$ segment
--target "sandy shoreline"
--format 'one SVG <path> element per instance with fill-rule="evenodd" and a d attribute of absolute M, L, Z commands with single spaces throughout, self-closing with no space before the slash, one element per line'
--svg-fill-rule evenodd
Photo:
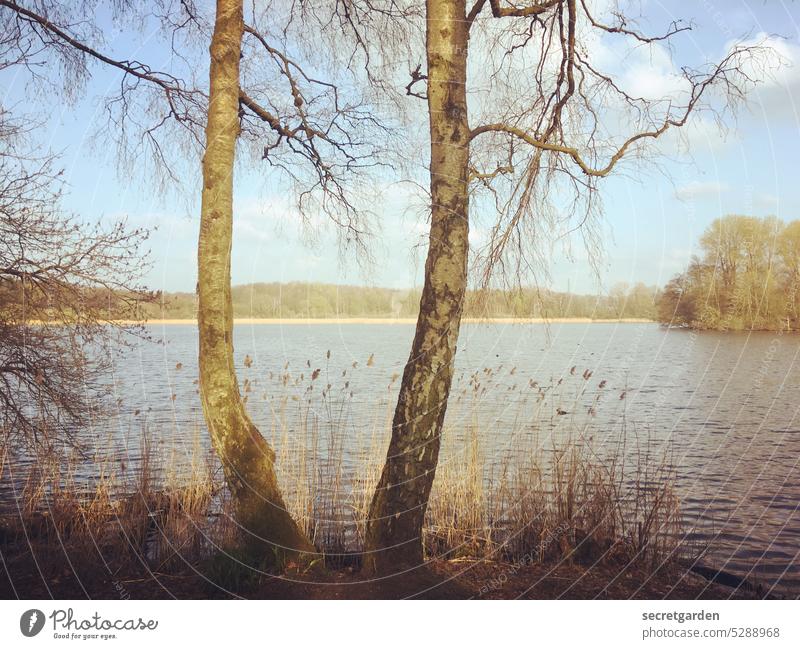
<path fill-rule="evenodd" d="M 286 325 L 333 325 L 356 324 L 383 324 L 412 325 L 416 323 L 416 318 L 379 318 L 355 317 L 353 318 L 234 318 L 234 323 L 249 325 L 259 324 Z M 654 321 L 646 319 L 629 318 L 613 319 L 567 318 L 519 318 L 503 317 L 501 318 L 464 318 L 461 323 L 468 324 L 546 324 L 569 323 L 649 323 Z M 145 325 L 179 325 L 196 324 L 196 319 L 151 319 L 146 321 Z"/>

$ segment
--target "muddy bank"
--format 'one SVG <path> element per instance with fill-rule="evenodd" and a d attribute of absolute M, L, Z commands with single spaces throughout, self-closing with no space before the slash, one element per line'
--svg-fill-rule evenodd
<path fill-rule="evenodd" d="M 696 599 L 763 598 L 763 591 L 716 584 L 685 568 L 673 566 L 654 572 L 642 568 L 598 565 L 590 567 L 565 562 L 519 566 L 512 564 L 477 560 L 431 561 L 423 567 L 383 579 L 366 579 L 355 569 L 290 572 L 279 576 L 253 573 L 246 568 L 238 574 L 235 569 L 222 570 L 209 564 L 189 565 L 169 573 L 143 568 L 139 574 L 118 571 L 112 563 L 96 566 L 94 570 L 76 576 L 67 563 L 57 570 L 38 566 L 29 558 L 3 556 L 4 569 L 0 575 L 0 597 L 28 599 L 215 599 L 219 598 L 280 599 L 387 599 L 410 598 L 435 599 Z"/>

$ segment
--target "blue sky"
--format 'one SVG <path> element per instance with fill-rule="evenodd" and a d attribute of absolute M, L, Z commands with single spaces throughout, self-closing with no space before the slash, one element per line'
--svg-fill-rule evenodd
<path fill-rule="evenodd" d="M 771 39 L 788 65 L 754 91 L 749 104 L 722 132 L 709 120 L 700 119 L 689 130 L 682 145 L 673 140 L 661 145 L 663 173 L 630 166 L 601 185 L 603 205 L 601 276 L 593 274 L 579 237 L 570 242 L 571 255 L 558 246 L 550 257 L 550 288 L 587 292 L 606 290 L 618 282 L 661 284 L 685 266 L 703 229 L 712 219 L 727 213 L 776 215 L 788 221 L 800 217 L 800 183 L 797 179 L 800 144 L 800 7 L 794 2 L 747 0 L 687 2 L 647 2 L 641 4 L 642 15 L 657 28 L 674 15 L 692 19 L 697 27 L 690 34 L 676 39 L 673 55 L 675 65 L 718 59 L 735 40 L 778 34 L 786 40 Z M 313 281 L 403 287 L 420 285 L 423 265 L 425 221 L 419 202 L 397 178 L 386 177 L 371 207 L 378 215 L 372 266 L 354 265 L 352 255 L 341 258 L 332 232 L 325 227 L 310 240 L 300 229 L 290 198 L 270 177 L 267 166 L 243 171 L 237 175 L 233 275 L 234 284 L 262 281 Z M 154 289 L 193 291 L 196 282 L 195 251 L 200 209 L 193 190 L 182 196 L 157 194 L 136 173 L 118 173 L 113 147 L 92 144 L 90 136 L 103 123 L 102 96 L 120 82 L 117 73 L 96 66 L 84 99 L 73 105 L 56 102 L 37 104 L 44 125 L 39 135 L 44 146 L 61 152 L 69 189 L 63 206 L 87 219 L 111 219 L 125 214 L 132 225 L 158 228 L 151 238 L 153 266 L 147 279 Z M 650 52 L 647 58 L 616 60 L 617 70 L 632 83 L 660 89 L 677 69 Z M 137 47 L 136 56 L 157 66 L 164 49 L 153 38 L 108 34 L 109 44 L 118 54 Z M 6 107 L 30 100 L 23 71 L 0 75 L 3 103 Z M 187 160 L 187 187 L 198 187 L 199 165 Z M 424 168 L 426 152 L 421 148 L 419 166 Z"/>

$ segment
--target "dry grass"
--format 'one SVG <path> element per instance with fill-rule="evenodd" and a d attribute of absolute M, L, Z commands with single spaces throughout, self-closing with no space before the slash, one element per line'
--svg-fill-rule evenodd
<path fill-rule="evenodd" d="M 428 557 L 487 559 L 530 563 L 555 561 L 634 564 L 658 567 L 681 551 L 681 516 L 668 457 L 647 445 L 633 453 L 625 424 L 596 442 L 592 413 L 600 406 L 602 392 L 587 392 L 592 373 L 540 386 L 532 381 L 522 388 L 506 380 L 516 372 L 500 366 L 459 378 L 454 387 L 443 440 L 442 458 L 427 511 L 424 541 Z M 146 434 L 133 472 L 110 453 L 87 462 L 39 456 L 3 517 L 2 553 L 7 563 L 14 560 L 14 552 L 32 555 L 41 574 L 67 569 L 77 573 L 97 566 L 107 571 L 136 566 L 153 573 L 179 571 L 235 546 L 235 535 L 217 465 L 204 446 L 198 428 L 188 458 L 158 457 Z M 338 384 L 330 380 L 328 367 L 315 371 L 310 369 L 294 376 L 287 369 L 272 378 L 264 394 L 271 426 L 263 431 L 277 451 L 277 467 L 288 507 L 332 567 L 356 564 L 363 542 L 366 515 L 385 455 L 399 376 L 388 382 L 385 399 L 365 412 L 356 409 L 349 379 L 356 367 L 336 373 Z M 511 404 L 505 413 L 502 449 L 486 440 L 500 425 L 484 430 L 485 407 L 492 399 Z M 9 483 L 7 449 L 0 449 L 0 478 Z M 257 381 L 243 383 L 248 400 L 257 393 Z M 591 404 L 586 414 L 576 414 L 588 397 Z"/>
<path fill-rule="evenodd" d="M 2 553 L 10 574 L 14 574 L 14 562 L 33 564 L 41 576 L 73 576 L 84 579 L 94 573 L 107 575 L 132 569 L 151 574 L 179 569 L 216 551 L 220 543 L 230 542 L 232 536 L 221 486 L 212 473 L 213 464 L 197 442 L 190 466 L 180 468 L 172 459 L 160 466 L 146 436 L 142 434 L 142 448 L 135 471 L 128 472 L 123 463 L 105 457 L 92 460 L 98 472 L 90 479 L 79 477 L 79 470 L 85 470 L 85 463 L 72 457 L 68 460 L 48 454 L 36 457 L 20 489 L 14 492 L 12 502 L 6 502 L 0 520 L 2 527 Z"/>
<path fill-rule="evenodd" d="M 518 561 L 625 562 L 655 566 L 667 561 L 683 549 L 680 508 L 667 448 L 629 432 L 621 407 L 619 429 L 600 435 L 594 424 L 597 410 L 610 401 L 624 405 L 625 393 L 603 396 L 604 381 L 592 380 L 592 371 L 572 371 L 544 386 L 532 381 L 522 385 L 508 380 L 517 370 L 500 366 L 459 378 L 454 385 L 443 437 L 441 460 L 426 516 L 424 543 L 428 557 L 463 557 Z M 331 382 L 328 364 L 317 373 L 311 363 L 295 374 L 285 367 L 264 392 L 273 424 L 268 436 L 278 451 L 278 472 L 289 508 L 333 566 L 350 563 L 361 551 L 370 501 L 385 458 L 399 378 L 396 374 L 388 382 L 385 399 L 368 409 L 354 402 L 349 379 L 360 369 L 352 367 Z M 502 430 L 505 442 L 501 450 L 488 445 L 488 437 L 498 426 L 486 426 L 487 407 L 501 399 L 509 403 Z"/>
<path fill-rule="evenodd" d="M 600 456 L 589 440 L 566 441 L 560 447 L 528 453 L 516 461 L 500 464 L 497 479 L 485 478 L 491 471 L 478 447 L 477 435 L 473 435 L 467 452 L 460 461 L 450 463 L 438 474 L 428 511 L 425 542 L 428 553 L 436 556 L 482 558 L 515 562 L 576 561 L 582 563 L 635 563 L 657 566 L 680 551 L 681 525 L 679 502 L 674 490 L 674 477 L 664 464 L 653 466 L 639 464 L 629 473 L 623 474 L 616 456 Z"/>

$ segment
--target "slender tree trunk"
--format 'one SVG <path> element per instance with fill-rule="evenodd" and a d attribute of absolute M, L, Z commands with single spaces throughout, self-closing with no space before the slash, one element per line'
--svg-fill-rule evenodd
<path fill-rule="evenodd" d="M 202 164 L 203 181 L 200 232 L 198 250 L 198 307 L 200 384 L 203 408 L 214 448 L 220 458 L 235 507 L 235 515 L 244 535 L 245 546 L 269 562 L 280 564 L 288 557 L 314 550 L 286 510 L 276 479 L 273 451 L 248 416 L 241 398 L 234 367 L 232 338 L 233 324 L 230 278 L 233 206 L 233 173 L 236 143 L 239 132 L 239 66 L 243 28 L 242 0 L 218 0 L 215 26 L 210 49 L 210 91 L 205 153 Z"/>
<path fill-rule="evenodd" d="M 422 525 L 437 465 L 442 427 L 450 389 L 467 279 L 468 237 L 468 180 L 469 134 L 466 97 L 467 32 L 465 0 L 427 0 L 427 30 L 428 100 L 431 148 L 430 188 L 432 201 L 430 240 L 416 332 L 410 356 L 405 368 L 392 427 L 392 436 L 385 465 L 371 504 L 365 548 L 364 565 L 367 571 L 382 574 L 422 563 Z"/>

